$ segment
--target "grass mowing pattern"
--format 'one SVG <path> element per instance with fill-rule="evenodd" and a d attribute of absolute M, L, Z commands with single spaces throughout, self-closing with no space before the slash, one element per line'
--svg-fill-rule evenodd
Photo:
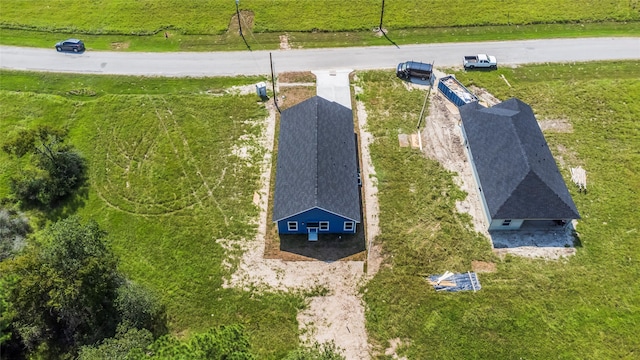
<path fill-rule="evenodd" d="M 388 254 L 391 267 L 383 269 L 366 287 L 367 319 L 371 337 L 384 347 L 388 339 L 399 338 L 404 341 L 398 352 L 408 358 L 453 359 L 467 358 L 596 359 L 637 357 L 640 341 L 636 333 L 640 317 L 640 252 L 637 246 L 640 222 L 636 214 L 640 204 L 640 155 L 637 150 L 640 139 L 640 105 L 636 100 L 640 95 L 640 65 L 635 62 L 593 63 L 525 66 L 514 69 L 503 68 L 495 72 L 473 72 L 456 74 L 464 84 L 484 87 L 501 99 L 517 96 L 532 106 L 539 119 L 567 119 L 573 125 L 574 133 L 551 133 L 545 135 L 555 156 L 567 164 L 561 168 L 582 217 L 577 228 L 581 244 L 575 257 L 560 261 L 529 260 L 513 256 L 499 262 L 497 273 L 479 275 L 483 289 L 476 293 L 436 293 L 418 274 L 470 270 L 469 260 L 492 258 L 487 242 L 471 234 L 469 223 L 456 214 L 451 201 L 461 195 L 451 183 L 451 177 L 436 164 L 397 147 L 396 132 L 415 122 L 403 122 L 419 112 L 419 98 L 398 85 L 392 74 L 373 72 L 361 75 L 370 128 L 377 135 L 371 153 L 379 176 L 381 239 Z M 581 165 L 587 170 L 589 192 L 579 195 L 569 181 L 568 167 Z M 498 77 L 505 74 L 512 88 Z"/>
<path fill-rule="evenodd" d="M 186 34 L 220 34 L 226 31 L 236 11 L 233 1 L 205 0 L 185 2 L 180 0 L 141 0 L 137 1 L 117 0 L 60 0 L 47 2 L 47 6 L 28 0 L 4 0 L 0 20 L 0 27 L 44 31 L 92 34 L 125 34 L 148 35 L 169 29 Z M 640 2 L 625 0 L 582 0 L 578 6 L 573 0 L 488 1 L 441 0 L 414 0 L 409 3 L 402 1 L 390 1 L 385 4 L 384 26 L 394 29 L 430 27 L 551 23 L 621 21 L 636 21 L 640 19 Z M 241 10 L 251 11 L 255 15 L 253 32 L 311 31 L 342 31 L 369 30 L 380 24 L 381 1 L 371 0 L 346 1 L 334 0 L 296 1 L 292 0 L 243 0 L 240 4 Z"/>
<path fill-rule="evenodd" d="M 234 2 L 215 0 L 185 1 L 171 0 L 141 0 L 137 1 L 117 0 L 64 0 L 48 1 L 46 7 L 37 2 L 26 0 L 5 0 L 0 15 L 0 44 L 52 48 L 55 43 L 65 37 L 77 37 L 84 40 L 88 50 L 141 51 L 212 51 L 247 50 L 246 44 L 238 34 Z M 581 1 L 578 7 L 573 0 L 554 1 L 550 0 L 520 1 L 512 0 L 473 1 L 455 0 L 417 0 L 412 2 L 394 1 L 386 3 L 383 24 L 393 42 L 399 45 L 421 43 L 572 37 L 639 36 L 640 4 L 638 0 L 616 0 L 604 2 L 597 0 Z M 342 1 L 338 0 L 293 1 L 289 0 L 243 0 L 240 6 L 242 11 L 243 33 L 252 50 L 270 50 L 280 48 L 279 34 L 287 33 L 291 48 L 304 48 L 389 45 L 389 40 L 372 32 L 380 23 L 381 2 L 377 0 Z"/>
<path fill-rule="evenodd" d="M 417 28 L 392 30 L 388 35 L 398 45 L 409 44 L 459 42 L 553 38 L 621 36 L 640 36 L 640 27 L 634 22 L 599 22 L 591 23 L 537 24 L 513 26 L 502 25 L 457 27 Z M 149 36 L 120 34 L 112 35 L 92 35 L 80 33 L 70 33 L 65 35 L 55 32 L 46 32 L 0 28 L 0 43 L 6 45 L 40 47 L 53 49 L 53 45 L 63 37 L 81 37 L 90 51 L 97 50 L 160 52 L 181 51 L 212 51 L 247 50 L 246 45 L 238 34 L 230 33 L 219 35 L 191 35 L 171 32 L 169 39 L 165 39 L 162 33 Z M 384 37 L 375 35 L 371 30 L 342 32 L 287 32 L 291 48 L 310 48 L 389 45 L 389 41 Z M 280 45 L 279 33 L 253 33 L 245 37 L 253 50 L 262 50 L 279 49 Z"/>
<path fill-rule="evenodd" d="M 303 301 L 298 295 L 252 293 L 222 288 L 222 280 L 230 271 L 224 264 L 229 256 L 215 240 L 222 238 L 240 240 L 255 236 L 258 210 L 252 203 L 253 194 L 258 188 L 260 170 L 257 165 L 265 153 L 258 143 L 266 112 L 253 96 L 212 96 L 206 92 L 221 93 L 225 85 L 255 83 L 259 78 L 229 79 L 158 79 L 2 72 L 3 80 L 0 92 L 0 132 L 9 134 L 38 122 L 70 127 L 69 139 L 88 160 L 91 186 L 86 198 L 80 197 L 68 202 L 63 210 L 50 216 L 62 216 L 76 212 L 84 217 L 96 219 L 109 233 L 114 249 L 121 258 L 120 268 L 128 277 L 140 282 L 157 292 L 168 307 L 170 330 L 185 335 L 218 325 L 241 323 L 247 327 L 256 353 L 262 358 L 280 358 L 298 344 L 296 312 L 303 306 Z M 5 155 L 0 155 L 1 166 L 12 170 Z M 3 181 L 0 196 L 7 195 L 8 189 Z M 39 93 L 35 93 L 38 84 L 43 84 Z"/>

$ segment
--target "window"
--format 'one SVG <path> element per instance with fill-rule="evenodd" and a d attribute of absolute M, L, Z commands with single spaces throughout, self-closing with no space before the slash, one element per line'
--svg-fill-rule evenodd
<path fill-rule="evenodd" d="M 352 221 L 345 221 L 344 224 L 344 231 L 353 231 L 354 229 L 354 222 Z"/>
<path fill-rule="evenodd" d="M 327 221 L 320 221 L 319 224 L 319 230 L 322 231 L 328 231 L 329 229 L 329 222 Z"/>
<path fill-rule="evenodd" d="M 287 223 L 288 227 L 288 231 L 298 231 L 298 222 L 296 221 L 290 221 L 288 222 Z"/>
<path fill-rule="evenodd" d="M 512 220 L 510 219 L 505 219 L 504 221 L 503 219 L 502 226 L 510 226 Z"/>

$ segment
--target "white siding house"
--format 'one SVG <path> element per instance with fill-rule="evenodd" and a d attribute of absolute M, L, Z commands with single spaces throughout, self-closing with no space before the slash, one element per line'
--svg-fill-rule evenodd
<path fill-rule="evenodd" d="M 467 154 L 469 158 L 489 225 L 489 230 L 516 230 L 525 227 L 544 228 L 562 226 L 580 217 L 544 137 L 538 125 L 531 107 L 518 99 L 513 98 L 489 108 L 485 108 L 477 102 L 461 106 L 462 131 Z"/>

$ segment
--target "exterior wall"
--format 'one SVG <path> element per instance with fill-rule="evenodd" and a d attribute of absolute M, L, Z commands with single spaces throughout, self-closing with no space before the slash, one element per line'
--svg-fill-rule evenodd
<path fill-rule="evenodd" d="M 552 219 L 492 219 L 490 215 L 484 194 L 482 190 L 482 186 L 478 177 L 475 163 L 467 141 L 467 137 L 463 126 L 461 124 L 460 128 L 463 136 L 465 151 L 472 167 L 472 171 L 478 193 L 482 203 L 485 216 L 489 225 L 488 229 L 489 231 L 500 230 L 519 230 L 525 225 L 531 226 L 532 222 L 538 221 L 542 223 L 552 223 L 556 220 Z M 553 224 L 546 226 L 544 224 L 540 226 L 540 228 L 551 227 Z M 566 223 L 570 223 L 572 219 L 562 219 Z M 505 220 L 510 220 L 509 225 L 504 225 Z"/>
<path fill-rule="evenodd" d="M 510 220 L 508 225 L 504 225 L 506 219 L 493 219 L 490 224 L 489 228 L 490 232 L 492 230 L 515 230 L 520 229 L 524 221 L 523 219 L 508 219 Z"/>
<path fill-rule="evenodd" d="M 472 154 L 468 145 L 467 136 L 465 132 L 464 128 L 461 124 L 460 128 L 463 136 L 464 145 L 467 156 L 472 167 L 472 172 L 478 192 L 479 197 L 483 206 L 483 210 L 485 217 L 490 226 L 489 228 L 491 231 L 492 221 L 486 201 L 482 188 L 480 181 L 477 175 L 477 170 L 473 158 Z"/>
<path fill-rule="evenodd" d="M 344 221 L 351 221 L 351 220 L 326 211 L 318 208 L 314 208 L 309 210 L 282 220 L 278 221 L 277 225 L 279 234 L 308 234 L 307 224 L 311 222 L 329 221 L 329 230 L 318 230 L 319 234 L 328 233 L 355 233 L 358 225 L 359 224 L 354 222 L 353 231 L 344 231 Z M 288 231 L 288 222 L 295 221 L 298 223 L 298 231 Z"/>

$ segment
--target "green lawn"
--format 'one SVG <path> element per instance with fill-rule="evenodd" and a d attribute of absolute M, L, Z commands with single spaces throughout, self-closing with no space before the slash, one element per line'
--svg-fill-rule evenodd
<path fill-rule="evenodd" d="M 389 339 L 400 338 L 403 342 L 397 353 L 411 359 L 431 358 L 534 359 L 583 359 L 636 358 L 640 347 L 636 329 L 640 319 L 640 252 L 637 247 L 640 221 L 635 214 L 640 206 L 640 123 L 640 65 L 635 61 L 524 66 L 489 72 L 457 73 L 464 84 L 484 87 L 502 100 L 515 95 L 532 106 L 539 119 L 567 119 L 573 126 L 573 133 L 545 134 L 553 152 L 567 163 L 561 170 L 568 181 L 568 166 L 582 165 L 588 172 L 589 192 L 581 195 L 569 186 L 583 219 L 578 223 L 580 245 L 576 256 L 562 261 L 529 260 L 510 256 L 501 261 L 492 254 L 488 241 L 473 232 L 469 217 L 456 212 L 455 201 L 465 196 L 454 183 L 452 174 L 416 151 L 398 147 L 397 134 L 414 130 L 424 94 L 418 91 L 408 92 L 391 71 L 359 72 L 358 84 L 365 92 L 357 96 L 367 105 L 369 130 L 376 137 L 371 149 L 379 186 L 381 241 L 388 258 L 381 271 L 363 288 L 370 341 L 384 348 Z M 298 344 L 296 313 L 305 305 L 301 296 L 286 294 L 257 294 L 220 287 L 230 270 L 221 265 L 226 255 L 216 239 L 248 239 L 255 235 L 258 210 L 252 204 L 253 193 L 258 187 L 259 169 L 255 166 L 265 151 L 256 143 L 266 112 L 253 95 L 241 96 L 224 95 L 224 87 L 256 83 L 261 78 L 170 79 L 0 72 L 0 141 L 22 128 L 44 122 L 70 128 L 70 140 L 88 160 L 90 177 L 89 192 L 68 202 L 62 210 L 47 217 L 44 222 L 75 212 L 98 221 L 108 232 L 126 275 L 156 291 L 168 307 L 171 332 L 186 335 L 217 325 L 241 323 L 247 327 L 253 347 L 262 359 L 278 359 Z M 468 271 L 472 260 L 496 261 L 498 272 L 479 275 L 483 289 L 476 293 L 435 293 L 424 279 L 424 275 L 448 271 Z M 0 153 L 0 198 L 8 194 L 7 177 L 18 168 Z M 238 146 L 248 149 L 247 158 L 233 155 Z M 504 74 L 511 88 L 498 76 Z"/>
<path fill-rule="evenodd" d="M 46 217 L 51 220 L 76 212 L 85 218 L 94 218 L 108 231 L 110 240 L 121 260 L 120 268 L 128 277 L 145 285 L 158 294 L 168 308 L 170 330 L 181 335 L 202 331 L 212 326 L 240 323 L 247 327 L 255 351 L 262 358 L 280 358 L 298 344 L 297 311 L 305 304 L 300 296 L 285 294 L 260 294 L 222 288 L 223 279 L 232 271 L 222 264 L 230 255 L 216 241 L 221 238 L 241 241 L 255 236 L 258 210 L 252 203 L 253 193 L 258 189 L 260 172 L 258 164 L 265 151 L 256 140 L 263 130 L 266 111 L 254 95 L 241 96 L 223 95 L 223 88 L 233 85 L 253 84 L 262 78 L 171 79 L 20 73 L 2 71 L 0 89 L 0 132 L 3 140 L 18 130 L 41 122 L 70 128 L 70 140 L 88 160 L 90 184 L 87 194 L 72 199 L 60 210 Z M 1 157 L 0 198 L 8 194 L 7 175 L 17 169 L 2 152 Z"/>
<path fill-rule="evenodd" d="M 188 2 L 177 0 L 144 0 L 134 1 L 112 0 L 60 0 L 48 2 L 47 6 L 28 0 L 4 0 L 0 23 L 5 27 L 61 32 L 66 31 L 101 34 L 108 33 L 145 35 L 167 29 L 174 29 L 182 33 L 199 34 L 220 34 L 227 30 L 236 11 L 234 1 L 204 0 Z M 394 29 L 427 27 L 516 24 L 621 21 L 636 21 L 640 19 L 640 2 L 633 0 L 612 0 L 604 2 L 599 0 L 582 0 L 579 6 L 573 0 L 534 0 L 525 2 L 514 0 L 499 0 L 470 2 L 463 0 L 414 0 L 409 3 L 405 1 L 386 1 L 383 25 Z M 240 10 L 253 13 L 253 29 L 257 32 L 309 31 L 340 31 L 369 30 L 380 24 L 381 1 L 367 0 L 344 1 L 334 0 L 297 1 L 292 0 L 241 0 Z"/>
<path fill-rule="evenodd" d="M 454 201 L 464 196 L 452 183 L 452 175 L 435 162 L 424 158 L 415 151 L 397 148 L 397 134 L 415 128 L 423 94 L 407 91 L 390 72 L 370 72 L 359 74 L 370 130 L 376 137 L 371 151 L 379 182 L 381 242 L 389 254 L 387 264 L 363 290 L 367 308 L 367 325 L 372 341 L 386 348 L 388 339 L 399 338 L 404 342 L 397 353 L 411 359 L 589 359 L 638 358 L 640 346 L 637 330 L 640 319 L 640 251 L 637 246 L 640 230 L 640 154 L 637 149 L 640 142 L 640 65 L 636 61 L 523 66 L 515 69 L 503 68 L 495 72 L 456 73 L 463 84 L 484 87 L 502 100 L 515 96 L 531 105 L 539 119 L 566 119 L 573 125 L 573 133 L 546 133 L 552 152 L 567 163 L 561 170 L 569 184 L 568 166 L 582 165 L 587 171 L 589 192 L 578 194 L 574 186 L 568 186 L 582 216 L 577 227 L 580 245 L 574 257 L 559 261 L 530 260 L 513 256 L 501 261 L 493 256 L 486 240 L 472 232 L 469 219 L 455 212 Z M 497 272 L 479 275 L 483 289 L 476 293 L 436 293 L 420 275 L 469 270 L 471 260 L 497 261 Z M 498 75 L 505 75 L 511 88 Z"/>
<path fill-rule="evenodd" d="M 10 45 L 50 47 L 63 37 L 79 37 L 85 40 L 89 50 L 168 51 L 246 50 L 246 45 L 239 35 L 234 1 L 204 0 L 186 2 L 179 0 L 140 0 L 136 1 L 114 0 L 64 0 L 50 1 L 44 6 L 39 2 L 27 0 L 4 0 L 0 14 L 0 43 Z M 542 0 L 528 1 L 506 0 L 476 1 L 452 0 L 415 0 L 410 2 L 402 1 L 386 1 L 382 27 L 388 30 L 390 39 L 398 44 L 580 36 L 639 36 L 638 24 L 640 20 L 640 2 L 636 0 L 582 0 L 578 6 L 574 0 Z M 353 1 L 331 0 L 297 1 L 289 0 L 244 0 L 240 2 L 242 29 L 248 44 L 254 50 L 279 48 L 279 34 L 288 33 L 294 47 L 319 47 L 381 45 L 390 44 L 387 39 L 375 35 L 371 30 L 379 26 L 382 2 L 378 0 L 359 0 Z M 169 32 L 169 38 L 165 40 L 164 33 Z"/>

